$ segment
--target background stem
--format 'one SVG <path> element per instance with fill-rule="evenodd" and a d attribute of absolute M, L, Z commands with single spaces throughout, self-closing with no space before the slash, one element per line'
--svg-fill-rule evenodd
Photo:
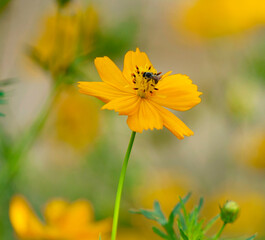
<path fill-rule="evenodd" d="M 12 239 L 11 223 L 8 221 L 9 217 L 8 212 L 10 199 L 14 194 L 16 192 L 16 188 L 14 187 L 14 183 L 25 158 L 28 152 L 41 132 L 49 114 L 55 102 L 57 96 L 60 91 L 61 83 L 63 78 L 58 78 L 58 80 L 52 84 L 53 86 L 49 96 L 48 97 L 46 102 L 38 115 L 30 128 L 24 132 L 18 141 L 14 144 L 13 144 L 10 153 L 9 151 L 3 160 L 2 158 L 3 164 L 0 170 L 0 190 L 1 194 L 0 199 L 0 227 L 1 239 Z"/>

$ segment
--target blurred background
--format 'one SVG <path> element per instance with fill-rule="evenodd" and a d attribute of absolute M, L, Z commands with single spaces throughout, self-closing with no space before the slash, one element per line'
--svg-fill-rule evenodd
<path fill-rule="evenodd" d="M 39 233 L 37 221 L 41 221 L 50 226 L 55 223 L 42 211 L 49 201 L 60 198 L 70 203 L 83 198 L 95 209 L 81 211 L 73 218 L 78 222 L 82 214 L 87 211 L 92 221 L 108 221 L 112 216 L 118 179 L 130 135 L 130 131 L 126 123 L 126 117 L 119 117 L 115 112 L 99 110 L 103 103 L 96 99 L 79 93 L 75 83 L 79 81 L 101 81 L 92 62 L 96 56 L 109 56 L 122 70 L 124 53 L 137 47 L 148 55 L 155 68 L 164 73 L 170 70 L 188 75 L 203 93 L 201 103 L 187 112 L 176 113 L 194 132 L 194 136 L 179 140 L 166 129 L 145 132 L 136 136 L 127 174 L 122 202 L 118 236 L 119 240 L 158 239 L 152 232 L 152 223 L 141 216 L 129 214 L 128 209 L 151 208 L 154 200 L 159 200 L 165 213 L 169 212 L 178 201 L 178 196 L 185 196 L 190 190 L 193 194 L 190 207 L 202 196 L 206 199 L 201 218 L 210 219 L 219 213 L 219 205 L 230 199 L 238 202 L 241 207 L 240 217 L 234 224 L 226 228 L 223 236 L 230 238 L 250 236 L 258 231 L 258 239 L 265 239 L 265 56 L 265 0 L 137 0 L 133 1 L 107 0 L 88 1 L 84 0 L 0 0 L 0 104 L 0 239 L 56 239 Z M 23 226 L 23 220 L 12 221 L 16 234 L 10 223 L 9 208 L 30 221 L 28 226 Z M 100 231 L 108 233 L 110 227 L 104 225 Z M 71 240 L 83 239 L 74 234 Z M 9 203 L 18 193 L 21 197 Z M 221 221 L 214 228 L 219 229 Z M 63 239 L 61 234 L 57 239 Z"/>

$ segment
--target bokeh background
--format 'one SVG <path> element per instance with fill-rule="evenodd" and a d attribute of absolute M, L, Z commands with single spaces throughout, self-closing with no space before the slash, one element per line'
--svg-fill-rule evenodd
<path fill-rule="evenodd" d="M 137 46 L 148 55 L 155 68 L 164 73 L 170 70 L 188 75 L 203 93 L 201 103 L 187 112 L 175 113 L 195 132 L 194 136 L 179 140 L 166 129 L 137 133 L 128 169 L 122 203 L 118 236 L 119 240 L 158 239 L 151 231 L 152 223 L 141 216 L 129 214 L 128 209 L 151 208 L 154 200 L 159 200 L 166 214 L 178 201 L 178 195 L 183 196 L 190 191 L 194 194 L 188 206 L 195 204 L 202 195 L 205 200 L 201 218 L 210 219 L 219 213 L 219 205 L 229 199 L 237 201 L 241 207 L 240 218 L 224 231 L 224 236 L 231 238 L 249 236 L 258 232 L 258 239 L 265 239 L 265 28 L 265 0 L 134 0 L 61 1 L 49 0 L 1 0 L 0 5 L 0 65 L 1 115 L 0 182 L 0 239 L 16 239 L 8 214 L 11 198 L 18 194 L 24 196 L 42 221 L 44 204 L 56 198 L 61 198 L 70 202 L 85 198 L 93 207 L 95 220 L 107 219 L 112 217 L 117 184 L 124 154 L 130 137 L 130 131 L 126 123 L 126 118 L 109 111 L 101 111 L 102 102 L 79 93 L 75 83 L 79 81 L 101 81 L 92 62 L 96 56 L 109 56 L 122 69 L 124 54 L 129 50 L 135 50 Z M 25 233 L 24 238 L 33 238 L 34 233 Z M 220 222 L 213 227 L 218 229 Z"/>

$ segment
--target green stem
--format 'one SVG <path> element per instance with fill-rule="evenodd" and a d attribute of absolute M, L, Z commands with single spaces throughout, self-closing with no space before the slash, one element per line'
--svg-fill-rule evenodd
<path fill-rule="evenodd" d="M 173 228 L 169 227 L 165 227 L 166 230 L 170 238 L 170 240 L 177 240 L 176 234 Z"/>
<path fill-rule="evenodd" d="M 222 227 L 221 228 L 214 238 L 214 240 L 217 240 L 221 235 L 226 225 L 226 223 L 223 223 Z"/>
<path fill-rule="evenodd" d="M 115 203 L 114 212 L 112 229 L 111 240 L 115 240 L 116 238 L 117 229 L 118 225 L 119 212 L 121 199 L 122 191 L 127 168 L 128 162 L 133 144 L 135 138 L 136 132 L 132 132 L 129 144 L 127 150 L 124 160 L 120 176 L 118 186 Z"/>

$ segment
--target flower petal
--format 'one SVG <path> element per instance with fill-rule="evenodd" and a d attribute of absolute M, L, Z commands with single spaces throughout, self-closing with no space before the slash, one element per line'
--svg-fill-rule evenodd
<path fill-rule="evenodd" d="M 132 131 L 141 132 L 144 130 L 150 129 L 153 130 L 154 128 L 158 129 L 162 129 L 163 127 L 163 123 L 162 118 L 156 108 L 148 100 L 144 99 L 140 99 L 139 107 L 138 111 L 134 114 L 128 116 L 127 123 L 128 125 Z"/>
<path fill-rule="evenodd" d="M 93 210 L 91 205 L 88 201 L 80 199 L 70 204 L 69 205 L 66 212 L 65 211 L 63 219 L 64 223 L 64 226 L 67 228 L 77 229 L 79 228 L 86 227 L 88 223 L 92 222 L 94 217 L 94 215 Z"/>
<path fill-rule="evenodd" d="M 171 75 L 164 78 L 155 86 L 159 89 L 156 94 L 151 97 L 150 100 L 160 105 L 179 111 L 185 111 L 191 108 L 201 102 L 201 100 L 199 97 L 202 93 L 197 91 L 197 86 L 190 80 L 188 76 L 180 74 Z"/>
<path fill-rule="evenodd" d="M 78 200 L 72 203 L 69 203 L 62 199 L 56 199 L 51 201 L 46 205 L 45 212 L 45 217 L 47 221 L 51 226 L 55 226 L 59 228 L 72 229 L 81 229 L 86 227 L 89 223 L 93 221 L 93 211 L 91 206 L 89 202 L 85 200 Z"/>
<path fill-rule="evenodd" d="M 141 100 L 140 97 L 139 97 L 135 95 L 128 95 L 130 96 L 125 96 L 114 99 L 109 102 L 102 107 L 102 109 L 115 110 L 117 113 L 118 111 L 120 115 L 132 115 L 136 112 L 138 111 L 140 100 Z"/>
<path fill-rule="evenodd" d="M 111 86 L 110 85 L 103 82 L 78 82 L 79 91 L 82 93 L 92 96 L 94 96 L 106 103 L 115 98 L 116 98 L 127 95 L 129 94 L 124 92 L 116 88 Z"/>
<path fill-rule="evenodd" d="M 147 65 L 149 66 L 152 65 L 148 57 L 145 52 L 140 52 L 139 48 L 137 48 L 135 52 L 133 51 L 128 51 L 125 56 L 124 59 L 124 64 L 123 73 L 127 80 L 128 78 L 129 82 L 131 82 L 130 79 L 131 79 L 131 75 L 135 70 L 136 65 L 139 66 L 143 66 L 143 67 Z"/>
<path fill-rule="evenodd" d="M 60 225 L 60 223 L 61 219 L 69 204 L 70 203 L 68 203 L 62 199 L 55 199 L 47 203 L 46 207 L 45 205 L 44 214 L 45 218 L 48 224 L 53 226 Z"/>
<path fill-rule="evenodd" d="M 44 227 L 41 222 L 34 213 L 33 211 L 24 197 L 20 196 L 14 196 L 11 201 L 9 214 L 10 216 L 10 220 L 15 231 L 21 239 L 42 239 L 44 235 Z"/>
<path fill-rule="evenodd" d="M 189 136 L 193 135 L 193 132 L 178 118 L 172 113 L 166 109 L 156 104 L 155 106 L 157 110 L 158 111 L 159 111 L 161 118 L 162 116 L 164 126 L 174 134 L 177 138 L 182 139 L 185 137 L 183 136 Z"/>
<path fill-rule="evenodd" d="M 134 91 L 130 88 L 126 87 L 128 85 L 128 81 L 126 80 L 124 76 L 120 70 L 115 64 L 112 60 L 107 57 L 100 57 L 95 59 L 95 65 L 100 76 L 103 82 L 104 82 L 110 85 L 111 86 L 116 88 L 122 91 L 128 92 L 129 91 L 133 92 Z"/>

